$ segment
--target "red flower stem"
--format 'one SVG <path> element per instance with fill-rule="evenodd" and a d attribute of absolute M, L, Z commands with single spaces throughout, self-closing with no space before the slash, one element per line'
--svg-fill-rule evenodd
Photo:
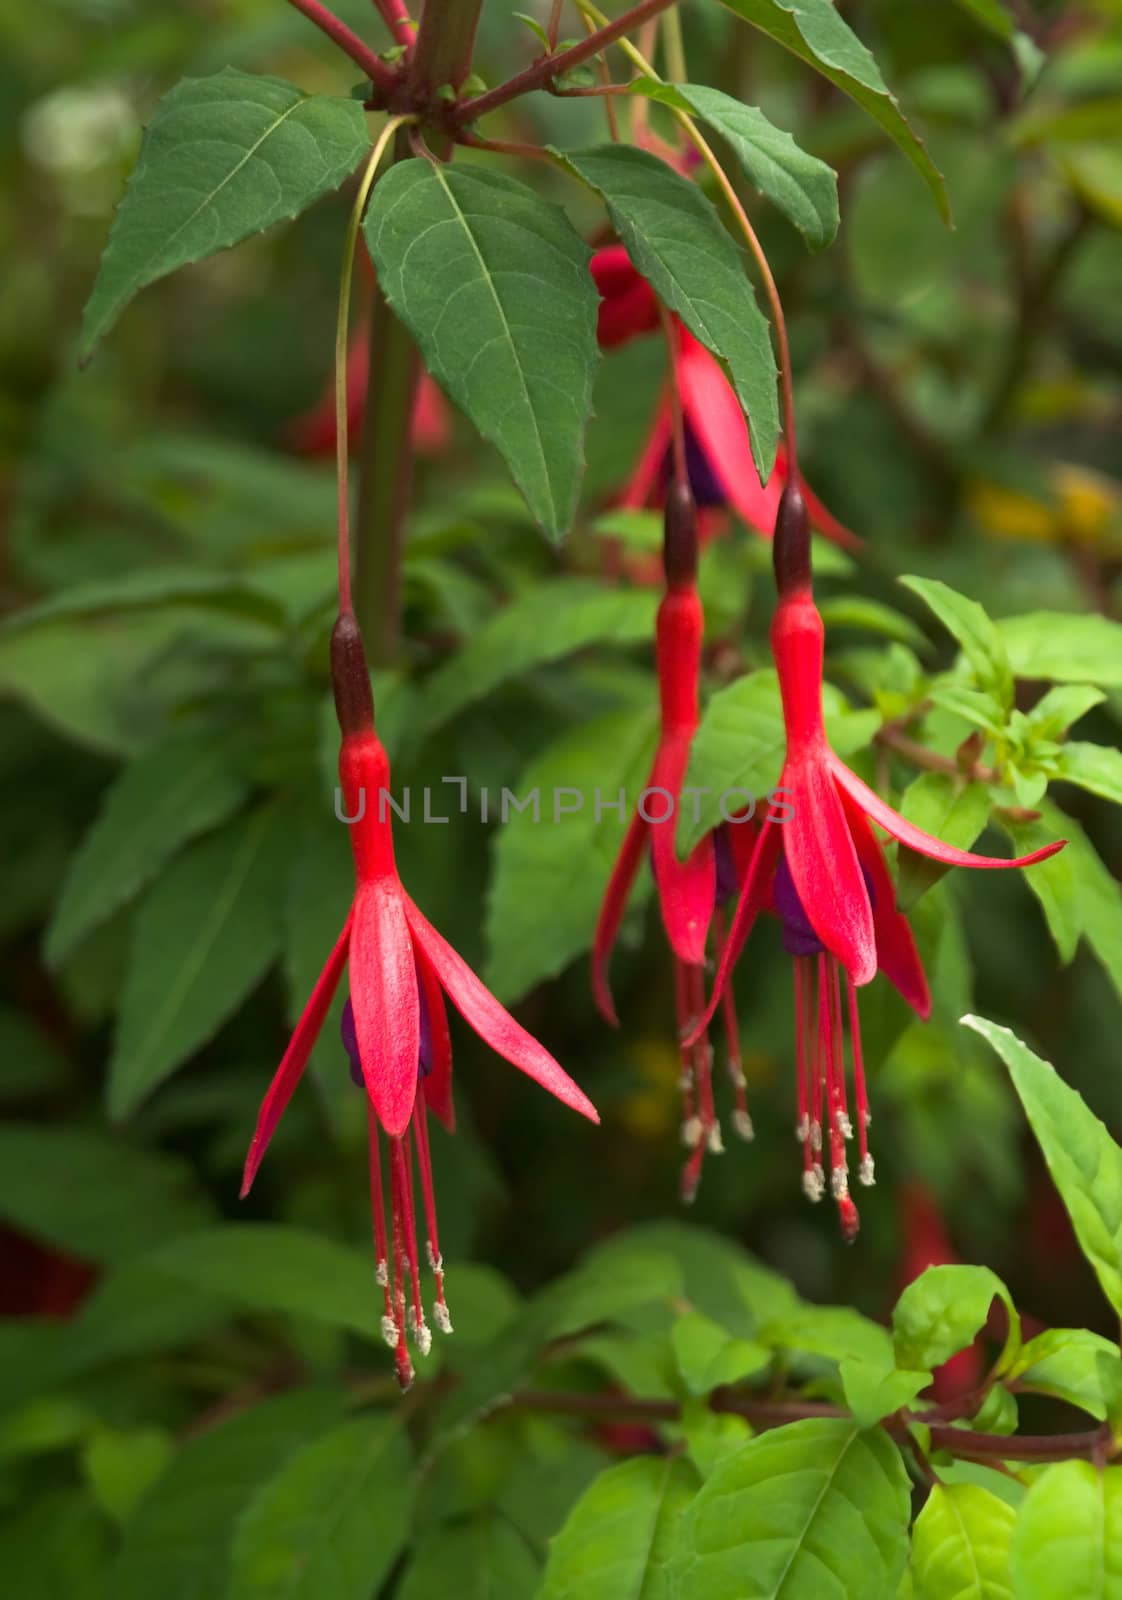
<path fill-rule="evenodd" d="M 455 109 L 455 121 L 470 122 L 529 92 L 545 88 L 551 80 L 597 55 L 607 46 L 674 4 L 677 0 L 641 0 L 638 4 L 610 23 L 598 29 L 586 39 L 559 53 L 543 56 L 507 82 L 479 96 L 460 103 Z"/>
<path fill-rule="evenodd" d="M 684 418 L 678 379 L 677 360 L 677 342 L 670 313 L 660 301 L 659 306 L 660 320 L 667 347 L 669 366 L 669 391 L 674 469 L 674 476 L 680 484 L 689 484 L 687 461 Z"/>
<path fill-rule="evenodd" d="M 339 19 L 317 0 L 289 0 L 290 4 L 304 15 L 347 54 L 363 71 L 380 91 L 387 93 L 396 83 L 396 74 Z"/>
<path fill-rule="evenodd" d="M 403 0 L 374 0 L 375 6 L 400 45 L 408 52 L 412 50 L 416 37 L 416 25 L 408 14 Z"/>
<path fill-rule="evenodd" d="M 467 147 L 523 158 L 551 161 L 555 159 L 546 149 L 527 143 L 483 138 L 465 130 L 456 132 L 456 142 Z"/>
<path fill-rule="evenodd" d="M 550 16 L 547 31 L 548 46 L 551 52 L 556 50 L 559 35 L 561 16 L 565 0 L 552 0 Z"/>

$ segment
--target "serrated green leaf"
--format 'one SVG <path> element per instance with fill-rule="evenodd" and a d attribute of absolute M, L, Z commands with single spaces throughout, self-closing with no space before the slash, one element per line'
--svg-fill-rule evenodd
<path fill-rule="evenodd" d="M 902 796 L 900 812 L 910 822 L 954 847 L 970 850 L 987 824 L 991 806 L 987 787 L 942 773 L 922 772 L 912 781 Z M 946 873 L 946 868 L 904 847 L 899 848 L 897 898 L 901 909 L 907 910 Z"/>
<path fill-rule="evenodd" d="M 775 1429 L 753 1439 L 714 1472 L 683 1517 L 672 1569 L 677 1595 L 704 1595 L 706 1600 L 817 1600 L 826 1592 L 872 1600 L 893 1600 L 907 1561 L 910 1500 L 907 1475 L 897 1449 L 879 1428 L 864 1433 L 844 1419 L 810 1419 Z"/>
<path fill-rule="evenodd" d="M 91 1262 L 118 1262 L 136 1255 L 181 1232 L 201 1227 L 213 1219 L 213 1209 L 194 1181 L 190 1166 L 175 1157 L 134 1147 L 101 1131 L 77 1127 L 40 1126 L 13 1122 L 0 1125 L 0 1217 L 9 1224 L 64 1251 Z"/>
<path fill-rule="evenodd" d="M 1009 1330 L 998 1370 L 1005 1371 L 1015 1361 L 1020 1349 L 1020 1320 L 1006 1286 L 988 1267 L 957 1264 L 930 1267 L 904 1289 L 893 1312 L 893 1338 L 900 1365 L 916 1369 L 937 1367 L 971 1344 L 985 1325 L 994 1299 L 1000 1299 L 1008 1314 Z"/>
<path fill-rule="evenodd" d="M 591 255 L 561 209 L 516 180 L 489 170 L 445 166 L 417 157 L 391 167 L 375 187 L 363 227 L 386 300 L 416 338 L 427 367 L 483 435 L 497 445 L 536 520 L 552 535 L 561 535 L 572 521 L 583 465 L 583 440 L 597 361 L 596 328 L 597 293 L 587 266 Z"/>
<path fill-rule="evenodd" d="M 779 430 L 775 361 L 766 318 L 757 303 L 744 261 L 713 205 L 698 187 L 651 153 L 625 145 L 608 145 L 562 155 L 566 165 L 603 197 L 614 226 L 638 271 L 649 281 L 660 298 L 713 354 L 727 360 L 735 391 L 748 420 L 753 456 L 761 480 L 766 482 L 773 467 Z"/>
<path fill-rule="evenodd" d="M 699 1483 L 695 1468 L 682 1458 L 639 1457 L 603 1472 L 578 1501 L 561 1532 L 553 1540 L 539 1600 L 670 1600 L 669 1565 L 676 1549 L 680 1520 Z"/>
<path fill-rule="evenodd" d="M 1116 804 L 1122 805 L 1122 752 L 1115 748 L 1078 741 L 1065 742 L 1056 764 L 1060 778 Z"/>
<path fill-rule="evenodd" d="M 961 1021 L 987 1040 L 1005 1063 L 1071 1221 L 1082 1250 L 1095 1271 L 1104 1293 L 1116 1311 L 1122 1315 L 1122 1151 L 1075 1090 L 1066 1085 L 1050 1064 L 1031 1052 L 1010 1030 L 970 1014 Z"/>
<path fill-rule="evenodd" d="M 89 933 L 148 884 L 186 843 L 227 819 L 245 801 L 246 786 L 212 733 L 171 734 L 131 761 L 107 792 L 101 812 L 85 837 L 71 865 L 45 937 L 45 954 L 52 967 L 60 964 Z"/>
<path fill-rule="evenodd" d="M 85 359 L 139 289 L 184 265 L 199 260 L 297 214 L 322 195 L 340 186 L 370 147 L 363 107 L 350 99 L 306 95 L 281 79 L 251 75 L 228 68 L 211 78 L 182 80 L 160 103 L 146 131 L 139 158 L 118 212 L 85 313 L 79 349 Z"/>
<path fill-rule="evenodd" d="M 799 229 L 811 249 L 820 249 L 832 242 L 839 224 L 836 172 L 824 162 L 802 150 L 789 133 L 776 127 L 758 107 L 747 105 L 720 90 L 703 85 L 684 84 L 656 84 L 640 78 L 632 90 L 692 114 L 727 141 L 749 181 Z"/>
<path fill-rule="evenodd" d="M 1012 671 L 1002 634 L 979 603 L 957 592 L 939 580 L 905 576 L 899 581 L 925 602 L 960 645 L 982 688 L 993 693 L 1003 705 L 1011 704 Z"/>
<path fill-rule="evenodd" d="M 630 815 L 647 780 L 655 741 L 654 711 L 618 712 L 579 726 L 548 747 L 522 774 L 515 789 L 523 810 L 508 806 L 495 840 L 493 874 L 487 903 L 488 983 L 505 1002 L 515 999 L 536 983 L 555 974 L 591 945 L 599 904 Z M 635 904 L 650 888 L 645 874 L 635 886 Z M 539 795 L 536 815 L 531 797 Z"/>
<path fill-rule="evenodd" d="M 1016 1600 L 1122 1600 L 1122 1467 L 1100 1468 L 1084 1461 L 1066 1461 L 1048 1467 L 1033 1483 L 1018 1514 L 1012 1545 L 1012 1566 Z"/>
<path fill-rule="evenodd" d="M 838 1365 L 846 1402 L 859 1426 L 869 1427 L 902 1407 L 909 1406 L 932 1379 L 931 1372 L 892 1368 L 886 1369 L 879 1365 L 853 1358 L 845 1358 Z"/>
<path fill-rule="evenodd" d="M 1122 1362 L 1116 1345 L 1087 1329 L 1049 1329 L 1025 1344 L 1010 1374 L 1022 1386 L 1065 1400 L 1101 1420 L 1107 1417 L 1108 1399 L 1104 1391 L 1104 1370 L 1099 1362 L 1107 1362 L 1107 1372 L 1114 1366 L 1122 1379 Z"/>
<path fill-rule="evenodd" d="M 703 1395 L 722 1385 L 735 1383 L 764 1370 L 772 1363 L 772 1352 L 766 1345 L 732 1336 L 713 1320 L 697 1312 L 690 1312 L 676 1320 L 670 1333 L 675 1360 L 690 1395 Z"/>
<path fill-rule="evenodd" d="M 911 1565 L 916 1600 L 1014 1600 L 1010 1556 L 1016 1513 L 1013 1508 L 984 1488 L 967 1484 L 945 1487 L 939 1483 L 933 1487 L 915 1524 Z"/>
<path fill-rule="evenodd" d="M 445 1524 L 428 1533 L 417 1547 L 396 1594 L 396 1600 L 430 1600 L 436 1596 L 456 1595 L 458 1600 L 537 1600 L 540 1566 L 525 1538 L 499 1515 L 483 1515 L 464 1523 Z"/>
<path fill-rule="evenodd" d="M 943 179 L 922 142 L 910 126 L 886 85 L 874 58 L 849 27 L 830 0 L 723 0 L 729 9 L 821 72 L 830 82 L 854 99 L 892 138 L 926 182 L 945 221 L 951 218 Z"/>
<path fill-rule="evenodd" d="M 125 985 L 109 1079 L 110 1115 L 122 1118 L 216 1031 L 263 977 L 280 951 L 280 926 L 277 872 L 284 828 L 278 812 L 263 809 L 254 816 L 241 819 L 183 852 L 145 898 L 136 919 L 131 963 Z"/>
<path fill-rule="evenodd" d="M 460 712 L 512 679 L 596 643 L 635 644 L 653 637 L 656 603 L 654 595 L 638 590 L 605 590 L 600 583 L 580 578 L 560 578 L 534 585 L 505 606 L 473 635 L 468 644 L 433 673 L 425 685 L 420 707 L 412 719 L 411 732 L 415 738 L 429 737 Z"/>
<path fill-rule="evenodd" d="M 305 1390 L 266 1400 L 187 1442 L 131 1519 L 118 1558 L 112 1569 L 110 1592 L 115 1600 L 149 1600 L 156 1593 L 164 1600 L 213 1600 L 216 1594 L 225 1594 L 232 1541 L 239 1518 L 260 1483 L 267 1479 L 291 1454 L 341 1418 L 341 1396 L 328 1390 Z"/>
<path fill-rule="evenodd" d="M 997 621 L 996 626 L 1016 677 L 1049 680 L 1061 683 L 1090 683 L 1105 688 L 1122 687 L 1122 624 L 1100 615 L 1040 611 Z"/>
<path fill-rule="evenodd" d="M 390 1417 L 365 1417 L 345 1423 L 300 1449 L 258 1490 L 239 1519 L 233 1545 L 228 1600 L 369 1600 L 389 1574 L 407 1540 L 415 1487 L 410 1449 L 400 1425 Z"/>

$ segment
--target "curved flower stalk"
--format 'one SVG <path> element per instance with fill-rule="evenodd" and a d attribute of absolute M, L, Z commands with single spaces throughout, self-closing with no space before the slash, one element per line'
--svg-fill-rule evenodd
<path fill-rule="evenodd" d="M 766 485 L 762 485 L 753 461 L 748 429 L 740 403 L 718 360 L 674 317 L 675 375 L 683 413 L 689 482 L 701 516 L 699 527 L 702 543 L 721 532 L 729 508 L 762 537 L 770 537 L 789 468 L 783 444 L 778 448 L 775 469 Z M 590 267 L 601 296 L 597 335 L 602 348 L 615 348 L 660 326 L 658 299 L 648 283 L 635 269 L 622 245 L 597 250 Z M 619 503 L 635 510 L 663 505 L 670 474 L 673 414 L 670 393 L 663 391 L 645 445 Z M 814 528 L 833 541 L 851 549 L 861 548 L 861 540 L 837 520 L 803 482 L 801 486 Z"/>
<path fill-rule="evenodd" d="M 921 1019 L 931 1011 L 928 985 L 907 920 L 896 907 L 894 886 L 872 822 L 905 846 L 943 865 L 991 870 L 1029 866 L 1059 851 L 1063 839 L 1016 859 L 991 858 L 951 847 L 907 822 L 846 767 L 828 745 L 822 714 L 824 628 L 811 589 L 807 511 L 798 489 L 788 484 L 781 499 L 773 548 L 778 597 L 770 641 L 779 679 L 786 732 L 786 756 L 777 796 L 757 832 L 710 1002 L 688 1039 L 698 1038 L 727 989 L 736 963 L 759 912 L 771 910 L 780 918 L 784 948 L 794 958 L 798 1114 L 797 1133 L 804 1152 L 803 1186 L 810 1199 L 819 1200 L 829 1183 L 845 1237 L 854 1238 L 860 1221 L 849 1191 L 847 1145 L 854 1132 L 848 1101 L 845 1034 L 848 1040 L 861 1183 L 872 1184 L 875 1169 L 868 1147 L 869 1110 L 858 1020 L 857 989 L 882 971 Z"/>
<path fill-rule="evenodd" d="M 594 1106 L 549 1053 L 496 1000 L 408 897 L 396 870 L 388 805 L 390 764 L 375 731 L 368 673 L 360 633 L 352 613 L 343 613 L 331 638 L 333 677 L 341 731 L 340 775 L 355 862 L 356 890 L 349 915 L 311 995 L 261 1107 L 245 1166 L 241 1195 L 248 1193 L 270 1140 L 301 1077 L 344 970 L 349 970 L 350 1004 L 344 1019 L 344 1043 L 367 1094 L 376 1275 L 384 1297 L 383 1334 L 395 1353 L 398 1378 L 403 1388 L 413 1379 L 406 1335 L 424 1352 L 432 1340 L 422 1310 L 414 1194 L 414 1153 L 427 1226 L 428 1260 L 436 1282 L 433 1320 L 442 1331 L 451 1332 L 437 1231 L 427 1120 L 429 1110 L 452 1128 L 451 1047 L 443 997 L 447 996 L 469 1025 L 492 1048 L 567 1105 L 597 1123 Z M 381 1148 L 383 1136 L 388 1144 L 390 1201 L 388 1229 L 384 1205 Z"/>
<path fill-rule="evenodd" d="M 656 624 L 656 652 L 660 702 L 660 737 L 646 787 L 633 814 L 604 895 L 593 943 L 592 982 L 596 1005 L 609 1023 L 619 1025 L 608 979 L 608 964 L 634 880 L 648 849 L 663 922 L 674 960 L 676 1009 L 681 1049 L 684 1141 L 691 1152 L 682 1176 L 683 1196 L 690 1200 L 695 1194 L 706 1150 L 717 1154 L 722 1148 L 711 1083 L 712 1052 L 706 1032 L 686 1045 L 685 1038 L 704 1005 L 704 966 L 707 940 L 718 892 L 718 854 L 711 836 L 702 840 L 684 863 L 677 859 L 674 840 L 691 742 L 699 721 L 699 690 L 704 620 L 696 583 L 698 545 L 695 507 L 687 484 L 673 483 L 666 500 L 663 560 L 666 585 Z M 744 1137 L 751 1137 L 738 1047 L 730 1036 L 729 1061 L 737 1096 L 736 1127 Z"/>

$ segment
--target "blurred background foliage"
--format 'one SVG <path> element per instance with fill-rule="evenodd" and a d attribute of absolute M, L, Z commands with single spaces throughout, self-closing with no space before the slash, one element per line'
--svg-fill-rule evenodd
<path fill-rule="evenodd" d="M 347 903 L 350 860 L 330 808 L 335 739 L 325 673 L 333 600 L 331 463 L 295 451 L 293 425 L 320 399 L 328 373 L 346 196 L 145 291 L 85 372 L 73 360 L 79 314 L 144 122 L 174 80 L 234 66 L 345 95 L 354 71 L 278 0 L 45 0 L 0 16 L 0 251 L 0 500 L 4 521 L 0 695 L 3 978 L 0 982 L 1 1365 L 0 1508 L 31 1504 L 9 1548 L 27 1560 L 48 1525 L 87 1575 L 184 1433 L 240 1393 L 267 1394 L 294 1364 L 325 1380 L 355 1361 L 348 1334 L 296 1300 L 236 1316 L 222 1292 L 189 1294 L 155 1277 L 154 1247 L 223 1218 L 291 1223 L 363 1248 L 368 1234 L 363 1111 L 330 1028 L 246 1209 L 237 1208 L 238 1173 L 258 1102 Z M 915 675 L 951 667 L 955 648 L 896 576 L 935 575 L 1003 618 L 1039 612 L 1117 617 L 1122 598 L 1122 8 L 1111 0 L 1010 5 L 1018 31 L 995 28 L 988 3 L 844 3 L 946 174 L 956 226 L 945 230 L 914 174 L 857 109 L 714 5 L 685 7 L 691 73 L 756 103 L 840 172 L 842 227 L 834 247 L 813 258 L 785 222 L 761 205 L 757 221 L 789 312 L 808 481 L 867 542 L 867 557 L 824 567 L 830 674 L 858 706 L 914 704 Z M 406 565 L 407 643 L 402 668 L 379 683 L 380 720 L 401 787 L 468 773 L 473 806 L 446 827 L 398 828 L 401 874 L 420 905 L 571 1070 L 603 1111 L 604 1131 L 577 1126 L 464 1035 L 457 1038 L 459 1134 L 434 1133 L 445 1256 L 459 1266 L 467 1344 L 595 1242 L 675 1207 L 679 1119 L 668 966 L 654 921 L 634 915 L 616 968 L 624 1029 L 612 1036 L 593 1015 L 584 956 L 613 845 L 577 824 L 539 830 L 547 895 L 524 889 L 515 834 L 478 821 L 477 790 L 579 780 L 603 755 L 637 764 L 651 682 L 646 593 L 580 649 L 518 669 L 491 663 L 447 711 L 448 674 L 482 626 L 558 572 L 596 579 L 602 562 L 595 524 L 639 452 L 662 366 L 655 338 L 604 360 L 580 522 L 558 554 L 532 528 L 499 463 L 455 418 L 440 455 L 421 459 Z M 1106 797 L 1066 784 L 1055 792 L 1107 867 L 1074 869 L 1062 955 L 1021 875 L 962 874 L 927 891 L 915 915 L 936 978 L 936 1019 L 914 1026 L 880 983 L 862 999 L 879 1171 L 856 1250 L 840 1249 L 829 1214 L 804 1207 L 796 1181 L 789 984 L 777 940 L 754 939 L 737 986 L 757 1141 L 709 1164 L 692 1218 L 739 1240 L 813 1299 L 843 1301 L 883 1318 L 906 1278 L 934 1256 L 991 1264 L 1029 1318 L 1112 1330 L 998 1064 L 954 1023 L 963 1009 L 1013 1021 L 1120 1134 L 1120 821 Z M 767 550 L 740 528 L 705 557 L 715 683 L 766 660 Z M 1065 645 L 1028 626 L 1014 651 L 1022 708 L 1039 698 L 1033 672 L 1101 686 L 1078 736 L 1111 747 L 1122 715 L 1122 657 L 1110 632 L 1087 669 L 1055 670 Z M 541 1481 L 539 1545 L 604 1450 L 541 1426 L 524 1447 Z M 153 837 L 126 823 L 97 884 L 74 882 L 74 854 L 126 763 Z M 505 135 L 573 145 L 605 134 L 596 103 L 534 97 L 495 119 Z M 53 1370 L 40 1331 L 111 1284 L 120 1306 L 99 1304 L 103 1359 L 71 1380 Z M 478 67 L 493 84 L 538 49 L 522 25 L 488 2 Z M 930 747 L 952 753 L 970 727 L 936 712 L 923 728 Z M 591 238 L 601 223 L 589 200 L 547 177 Z M 371 7 L 351 0 L 338 11 L 370 36 Z M 881 773 L 899 794 L 914 772 L 895 757 Z"/>

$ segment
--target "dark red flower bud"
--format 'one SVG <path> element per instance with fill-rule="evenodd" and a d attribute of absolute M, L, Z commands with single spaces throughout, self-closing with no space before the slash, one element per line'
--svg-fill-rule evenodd
<path fill-rule="evenodd" d="M 333 687 L 338 721 L 343 737 L 372 730 L 374 725 L 374 705 L 362 637 L 357 620 L 352 612 L 345 612 L 338 617 L 332 633 L 330 652 Z"/>
<path fill-rule="evenodd" d="M 693 586 L 696 580 L 698 561 L 698 533 L 696 504 L 689 483 L 673 478 L 667 490 L 664 512 L 663 562 L 667 587 L 671 590 L 682 590 Z"/>
<path fill-rule="evenodd" d="M 773 543 L 773 562 L 777 591 L 780 596 L 789 595 L 811 587 L 810 529 L 806 505 L 798 483 L 788 479 L 781 496 L 776 519 Z"/>

